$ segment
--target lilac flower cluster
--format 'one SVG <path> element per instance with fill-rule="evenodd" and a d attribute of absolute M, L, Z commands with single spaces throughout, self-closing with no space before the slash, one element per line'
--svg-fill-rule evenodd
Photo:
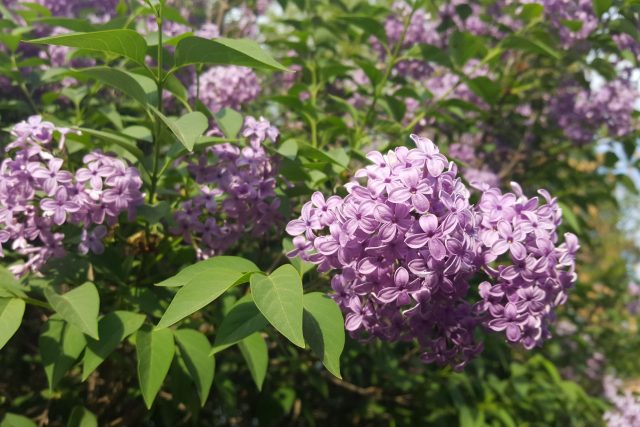
<path fill-rule="evenodd" d="M 188 170 L 199 186 L 196 195 L 182 203 L 181 209 L 174 216 L 176 224 L 172 229 L 173 234 L 182 236 L 185 242 L 192 243 L 198 248 L 198 258 L 207 258 L 221 253 L 233 245 L 244 235 L 249 232 L 254 236 L 261 236 L 274 224 L 282 220 L 278 210 L 280 202 L 275 193 L 276 168 L 273 160 L 262 145 L 268 140 L 275 142 L 279 134 L 277 129 L 264 118 L 256 119 L 248 115 L 245 121 L 242 133 L 249 145 L 241 148 L 229 143 L 219 144 L 208 148 L 196 161 L 188 162 Z"/>
<path fill-rule="evenodd" d="M 474 337 L 476 328 L 483 326 L 491 330 L 506 330 L 507 340 L 530 346 L 528 327 L 538 326 L 542 331 L 544 321 L 551 317 L 555 306 L 564 302 L 565 291 L 575 278 L 572 261 L 577 244 L 575 236 L 567 236 L 567 243 L 555 249 L 555 229 L 561 220 L 554 200 L 539 208 L 537 198 L 529 200 L 522 195 L 502 195 L 495 189 L 485 191 L 480 207 L 470 204 L 470 192 L 457 175 L 457 166 L 444 157 L 429 139 L 411 135 L 418 148 L 401 147 L 384 155 L 374 150 L 367 155 L 372 164 L 354 174 L 366 182 L 353 181 L 345 186 L 347 197 L 332 196 L 327 198 L 317 191 L 303 207 L 300 218 L 288 223 L 287 232 L 294 237 L 294 250 L 288 254 L 316 264 L 320 272 L 335 271 L 331 283 L 335 299 L 345 314 L 346 329 L 355 337 L 393 341 L 417 340 L 422 350 L 422 359 L 428 363 L 450 364 L 460 369 L 483 349 Z M 480 287 L 481 294 L 496 290 L 493 313 L 484 298 L 477 302 L 470 301 L 471 278 L 485 269 L 490 279 L 498 282 L 493 287 L 487 283 Z M 493 266 L 496 257 L 504 253 L 505 249 L 515 251 L 512 265 Z M 535 326 L 521 316 L 528 308 L 539 321 Z M 541 332 L 533 344 L 540 344 L 548 335 Z M 521 223 L 515 233 L 507 219 Z M 502 213 L 501 198 L 510 203 Z"/>
<path fill-rule="evenodd" d="M 538 190 L 547 203 L 540 205 L 537 197 L 527 199 L 518 185 L 512 183 L 513 193 L 502 194 L 498 188 L 491 188 L 484 191 L 477 207 L 482 216 L 478 235 L 489 251 L 485 256 L 485 262 L 492 262 L 503 258 L 506 264 L 486 265 L 485 270 L 495 284 L 486 281 L 480 284 L 479 291 L 484 303 L 480 306 L 489 319 L 486 326 L 495 331 L 505 331 L 507 339 L 511 343 L 521 342 L 526 349 L 531 349 L 550 337 L 549 324 L 555 320 L 554 309 L 566 301 L 568 291 L 576 281 L 575 266 L 575 255 L 579 247 L 577 237 L 570 233 L 565 234 L 565 242 L 559 245 L 556 230 L 562 220 L 562 213 L 555 200 L 544 190 Z"/>
<path fill-rule="evenodd" d="M 200 99 L 211 111 L 216 112 L 225 107 L 229 107 L 240 110 L 241 106 L 257 98 L 261 90 L 259 81 L 254 71 L 249 68 L 240 66 L 217 66 L 209 69 L 199 76 L 199 80 L 190 87 L 190 93 L 193 98 L 198 94 Z"/>
<path fill-rule="evenodd" d="M 133 213 L 136 206 L 142 202 L 143 196 L 140 191 L 142 184 L 138 171 L 133 167 L 127 167 L 123 161 L 99 151 L 94 151 L 84 156 L 84 166 L 73 173 L 62 168 L 64 160 L 53 155 L 52 143 L 55 131 L 61 135 L 58 150 L 63 150 L 64 137 L 70 129 L 55 127 L 52 123 L 44 121 L 37 115 L 17 124 L 12 131 L 13 141 L 5 149 L 12 154 L 0 163 L 0 257 L 2 253 L 2 244 L 10 244 L 10 248 L 18 254 L 28 257 L 26 262 L 10 268 L 18 276 L 30 271 L 38 272 L 50 258 L 65 255 L 64 241 L 65 235 L 61 227 L 65 224 L 75 224 L 83 228 L 79 251 L 101 253 L 103 249 L 102 240 L 106 234 L 106 225 L 113 225 L 122 212 Z M 98 225 L 91 231 L 92 225 Z"/>
<path fill-rule="evenodd" d="M 632 82 L 626 79 L 620 78 L 606 83 L 598 89 L 586 89 L 573 82 L 569 82 L 560 87 L 556 96 L 550 100 L 549 109 L 549 116 L 554 118 L 557 124 L 568 138 L 577 144 L 585 144 L 593 142 L 600 127 L 606 126 L 609 135 L 613 137 L 622 137 L 633 131 L 633 121 L 632 114 L 635 109 L 636 100 L 640 97 L 640 92 L 634 87 Z"/>
<path fill-rule="evenodd" d="M 598 26 L 598 20 L 593 8 L 593 2 L 590 0 L 544 0 L 540 1 L 524 0 L 520 0 L 524 3 L 541 3 L 544 7 L 544 13 L 553 28 L 558 32 L 562 45 L 566 48 L 573 46 L 577 43 L 585 40 Z M 567 22 L 576 22 L 580 24 L 580 28 L 574 31 L 564 24 Z"/>
<path fill-rule="evenodd" d="M 623 382 L 619 379 L 612 376 L 605 376 L 603 383 L 605 397 L 615 406 L 604 414 L 604 420 L 608 427 L 636 427 L 640 426 L 640 399 L 631 392 L 627 390 L 623 390 Z"/>

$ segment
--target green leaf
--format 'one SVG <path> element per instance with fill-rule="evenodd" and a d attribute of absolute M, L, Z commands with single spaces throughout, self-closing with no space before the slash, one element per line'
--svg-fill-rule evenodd
<path fill-rule="evenodd" d="M 192 265 L 182 270 L 176 275 L 157 284 L 155 286 L 170 287 L 176 287 L 183 286 L 188 283 L 196 276 L 203 272 L 211 269 L 215 267 L 220 267 L 242 273 L 251 273 L 260 271 L 260 269 L 252 262 L 244 258 L 232 256 L 216 256 Z"/>
<path fill-rule="evenodd" d="M 318 149 L 303 141 L 297 140 L 300 155 L 322 162 L 327 162 L 332 163 L 336 165 L 342 169 L 346 169 L 348 165 L 344 164 L 334 157 L 325 151 Z"/>
<path fill-rule="evenodd" d="M 573 32 L 577 32 L 581 30 L 583 26 L 583 22 L 579 20 L 561 20 L 562 25 L 569 29 Z"/>
<path fill-rule="evenodd" d="M 303 291 L 301 277 L 290 263 L 277 268 L 271 275 L 255 274 L 251 276 L 250 285 L 254 302 L 260 311 L 271 324 L 288 339 L 297 346 L 304 348 L 305 346 L 303 331 Z"/>
<path fill-rule="evenodd" d="M 143 105 L 147 105 L 147 94 L 136 78 L 127 72 L 117 68 L 107 67 L 92 67 L 74 71 L 72 74 L 76 76 L 97 80 L 102 83 L 111 86 L 132 98 Z"/>
<path fill-rule="evenodd" d="M 339 20 L 346 22 L 362 29 L 367 34 L 373 35 L 381 41 L 386 43 L 387 39 L 386 34 L 384 27 L 379 20 L 374 18 L 370 16 L 362 15 L 347 15 L 338 17 L 338 21 Z"/>
<path fill-rule="evenodd" d="M 42 333 L 39 338 L 39 345 L 42 362 L 48 381 L 50 390 L 54 389 L 65 374 L 73 365 L 86 346 L 86 339 L 84 334 L 79 329 L 56 316 L 52 316 L 45 325 Z"/>
<path fill-rule="evenodd" d="M 25 309 L 25 303 L 22 299 L 14 298 L 0 298 L 0 350 L 4 347 L 9 340 L 17 331 L 21 324 Z"/>
<path fill-rule="evenodd" d="M 38 44 L 66 46 L 120 55 L 128 58 L 144 66 L 144 62 L 147 49 L 147 45 L 143 37 L 135 31 L 126 29 L 116 29 L 103 31 L 70 33 L 36 39 L 28 41 L 29 43 Z"/>
<path fill-rule="evenodd" d="M 258 389 L 261 390 L 267 371 L 269 358 L 267 345 L 264 339 L 260 333 L 254 333 L 239 343 L 239 347 L 250 371 L 252 377 Z"/>
<path fill-rule="evenodd" d="M 44 295 L 55 311 L 64 319 L 91 337 L 97 340 L 99 339 L 98 328 L 98 317 L 100 301 L 98 291 L 94 284 L 88 282 L 83 285 L 61 295 L 48 288 L 44 290 Z"/>
<path fill-rule="evenodd" d="M 97 417 L 89 410 L 81 406 L 77 406 L 73 408 L 68 421 L 67 427 L 98 427 Z"/>
<path fill-rule="evenodd" d="M 242 127 L 244 119 L 242 115 L 238 112 L 230 108 L 223 108 L 218 112 L 214 114 L 215 121 L 218 125 L 222 131 L 224 135 L 228 138 L 236 138 Z"/>
<path fill-rule="evenodd" d="M 593 0 L 593 7 L 595 12 L 598 17 L 601 17 L 604 13 L 610 9 L 614 1 L 610 0 Z"/>
<path fill-rule="evenodd" d="M 137 147 L 133 138 L 124 134 L 113 132 L 100 131 L 86 128 L 78 128 L 83 134 L 87 134 L 118 146 L 121 147 L 135 156 L 138 161 L 142 162 L 145 156 L 143 152 Z"/>
<path fill-rule="evenodd" d="M 506 48 L 512 48 L 536 54 L 539 54 L 551 57 L 555 59 L 560 59 L 561 54 L 542 41 L 529 37 L 515 35 L 511 35 L 503 39 L 502 46 Z"/>
<path fill-rule="evenodd" d="M 28 298 L 23 288 L 12 273 L 8 270 L 2 266 L 0 266 L 0 290 L 6 290 L 9 295 L 11 295 L 22 298 Z"/>
<path fill-rule="evenodd" d="M 579 221 L 577 217 L 573 211 L 569 206 L 562 202 L 558 202 L 558 206 L 562 209 L 562 217 L 566 220 L 569 225 L 576 233 L 580 234 L 582 231 Z"/>
<path fill-rule="evenodd" d="M 167 117 L 156 108 L 148 104 L 149 108 L 177 138 L 178 140 L 187 150 L 192 151 L 197 138 L 201 136 L 208 127 L 208 121 L 205 115 L 200 112 L 191 112 L 181 117 L 177 120 L 173 120 Z"/>
<path fill-rule="evenodd" d="M 296 158 L 298 150 L 298 144 L 293 140 L 285 140 L 280 146 L 277 151 L 281 155 L 286 158 L 293 160 Z"/>
<path fill-rule="evenodd" d="M 175 338 L 180 349 L 180 355 L 184 362 L 196 386 L 198 394 L 200 398 L 202 406 L 206 403 L 214 379 L 215 363 L 215 359 L 209 355 L 211 348 L 209 341 L 205 335 L 193 329 L 179 329 L 174 332 Z"/>
<path fill-rule="evenodd" d="M 159 330 L 170 326 L 206 306 L 216 299 L 239 281 L 244 275 L 240 272 L 217 266 L 213 266 L 197 273 L 182 287 L 178 291 L 156 327 Z"/>
<path fill-rule="evenodd" d="M 10 413 L 6 413 L 5 416 L 0 424 L 0 427 L 37 427 L 37 424 L 30 419 L 21 415 Z"/>
<path fill-rule="evenodd" d="M 467 84 L 471 89 L 474 93 L 481 97 L 484 101 L 491 105 L 493 105 L 499 100 L 501 87 L 486 76 L 481 76 L 473 79 L 467 80 Z"/>
<path fill-rule="evenodd" d="M 481 38 L 465 32 L 455 32 L 450 39 L 449 45 L 452 51 L 452 56 L 458 66 L 462 67 L 472 58 L 484 49 L 484 44 Z"/>
<path fill-rule="evenodd" d="M 341 378 L 340 369 L 340 356 L 344 348 L 345 341 L 344 322 L 343 316 L 341 311 L 337 304 L 330 298 L 323 294 L 318 292 L 304 294 L 304 335 L 305 339 L 312 349 L 322 361 L 323 365 L 336 377 Z"/>
<path fill-rule="evenodd" d="M 88 339 L 87 346 L 84 355 L 83 364 L 82 381 L 86 380 L 89 376 L 117 347 L 124 339 L 138 330 L 142 325 L 145 319 L 145 315 L 126 311 L 117 311 L 108 314 L 99 320 L 98 325 L 100 340 Z"/>
<path fill-rule="evenodd" d="M 263 329 L 267 326 L 268 322 L 252 300 L 251 295 L 246 295 L 237 302 L 225 316 L 216 334 L 213 348 L 211 354 L 219 352 L 241 341 L 250 335 Z"/>
<path fill-rule="evenodd" d="M 447 53 L 438 47 L 432 45 L 426 44 L 420 44 L 419 47 L 421 53 L 424 60 L 442 65 L 448 68 L 452 68 L 453 65 L 450 58 Z"/>
<path fill-rule="evenodd" d="M 541 17 L 544 11 L 544 6 L 540 4 L 536 3 L 530 3 L 522 5 L 520 14 L 520 18 L 525 22 L 530 22 L 536 19 Z"/>
<path fill-rule="evenodd" d="M 201 112 L 194 111 L 180 117 L 174 124 L 179 128 L 184 136 L 184 142 L 181 141 L 185 147 L 191 152 L 197 139 L 202 136 L 209 126 L 207 117 Z"/>
<path fill-rule="evenodd" d="M 239 39 L 217 38 L 213 40 L 209 40 L 201 37 L 192 36 L 181 39 L 176 48 L 175 58 L 176 66 L 180 67 L 186 65 L 202 63 L 206 64 L 227 65 L 236 65 L 269 70 L 274 70 L 287 71 L 286 67 L 276 61 L 259 46 L 255 41 L 247 39 Z"/>
<path fill-rule="evenodd" d="M 143 328 L 136 333 L 136 344 L 138 363 L 138 376 L 140 387 L 146 406 L 150 409 L 156 396 L 162 385 L 171 365 L 174 355 L 175 350 L 174 339 L 172 331 L 167 329 L 161 330 L 152 330 L 149 328 Z"/>
<path fill-rule="evenodd" d="M 68 29 L 72 31 L 83 32 L 90 32 L 94 30 L 93 26 L 88 20 L 84 19 L 75 19 L 56 17 L 45 17 L 36 20 L 35 22 L 49 26 L 54 27 L 60 27 Z"/>

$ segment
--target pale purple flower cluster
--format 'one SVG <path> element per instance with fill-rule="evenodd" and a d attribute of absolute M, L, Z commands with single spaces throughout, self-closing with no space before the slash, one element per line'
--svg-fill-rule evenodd
<path fill-rule="evenodd" d="M 198 92 L 199 98 L 211 111 L 216 112 L 225 107 L 230 107 L 235 109 L 239 109 L 245 104 L 256 99 L 261 90 L 259 81 L 254 71 L 250 68 L 239 66 L 216 66 L 209 69 L 199 76 L 198 82 L 195 82 L 190 88 L 191 97 L 195 97 Z M 199 92 L 197 89 L 197 84 L 199 84 Z"/>
<path fill-rule="evenodd" d="M 55 131 L 61 135 L 59 149 L 63 149 L 64 137 L 70 130 L 56 127 L 51 123 L 44 121 L 38 116 L 32 116 L 26 121 L 17 124 L 12 131 L 13 141 L 5 149 L 12 154 L 3 160 L 0 166 L 0 256 L 2 252 L 1 245 L 9 243 L 12 251 L 27 257 L 26 263 L 11 267 L 14 274 L 21 275 L 30 270 L 36 272 L 40 270 L 50 258 L 64 255 L 64 233 L 61 227 L 65 224 L 75 224 L 83 228 L 79 251 L 101 253 L 103 249 L 102 240 L 106 234 L 106 229 L 102 224 L 114 224 L 122 212 L 131 212 L 144 200 L 140 190 L 142 183 L 137 169 L 126 166 L 124 162 L 110 155 L 95 150 L 84 157 L 84 166 L 73 173 L 63 169 L 63 159 L 54 156 L 52 144 Z M 94 225 L 99 225 L 92 230 L 88 229 Z"/>
<path fill-rule="evenodd" d="M 604 420 L 608 427 L 640 427 L 640 398 L 628 390 L 623 390 L 623 382 L 619 379 L 612 376 L 605 376 L 603 383 L 604 393 L 606 397 L 614 406 L 604 414 Z"/>
<path fill-rule="evenodd" d="M 194 162 L 188 162 L 187 168 L 199 186 L 196 195 L 182 203 L 181 209 L 174 216 L 176 224 L 172 229 L 173 234 L 182 236 L 186 243 L 194 243 L 198 250 L 198 258 L 207 258 L 214 255 L 218 255 L 233 245 L 244 235 L 249 232 L 254 236 L 261 236 L 273 225 L 282 220 L 278 210 L 280 202 L 275 193 L 276 181 L 276 168 L 273 160 L 262 145 L 268 140 L 275 142 L 278 136 L 278 130 L 262 117 L 258 120 L 248 115 L 245 120 L 242 135 L 248 142 L 247 146 L 241 148 L 229 143 L 215 145 L 206 149 Z"/>
<path fill-rule="evenodd" d="M 527 349 L 531 349 L 550 337 L 548 327 L 555 319 L 554 309 L 566 301 L 568 291 L 576 281 L 575 266 L 575 255 L 579 247 L 577 237 L 569 232 L 564 235 L 564 243 L 559 244 L 556 231 L 561 222 L 562 213 L 555 199 L 545 190 L 538 191 L 547 203 L 539 204 L 538 197 L 527 198 L 518 185 L 512 182 L 513 193 L 502 194 L 498 188 L 491 188 L 484 191 L 477 207 L 482 216 L 478 235 L 484 246 L 490 249 L 485 256 L 485 270 L 495 284 L 485 281 L 479 285 L 480 295 L 484 302 L 479 306 L 488 317 L 487 326 L 494 331 L 504 331 L 509 342 L 519 342 Z"/>
<path fill-rule="evenodd" d="M 635 109 L 635 103 L 640 97 L 640 93 L 629 80 L 620 78 L 606 83 L 600 88 L 593 90 L 583 88 L 575 83 L 570 82 L 561 87 L 555 97 L 551 99 L 549 106 L 549 114 L 569 139 L 578 144 L 585 144 L 593 142 L 600 127 L 606 126 L 609 136 L 616 137 L 623 137 L 632 131 L 634 124 L 632 114 Z"/>
<path fill-rule="evenodd" d="M 482 325 L 494 330 L 503 330 L 500 315 L 511 321 L 512 307 L 499 311 L 498 306 L 503 300 L 495 301 L 495 310 L 490 314 L 487 300 L 469 301 L 470 278 L 485 269 L 497 283 L 494 287 L 496 298 L 513 298 L 512 291 L 517 293 L 515 322 L 519 322 L 524 309 L 532 309 L 540 317 L 551 316 L 553 306 L 564 302 L 561 296 L 574 278 L 572 256 L 578 244 L 574 236 L 568 237 L 565 245 L 555 248 L 555 228 L 559 222 L 559 213 L 553 200 L 539 208 L 536 198 L 523 201 L 525 196 L 501 195 L 495 189 L 486 191 L 480 208 L 470 204 L 470 192 L 457 175 L 457 166 L 445 158 L 430 140 L 412 134 L 417 149 L 401 147 L 384 155 L 374 150 L 366 156 L 374 163 L 354 174 L 366 182 L 353 181 L 345 186 L 347 197 L 332 196 L 327 198 L 317 191 L 303 207 L 300 218 L 288 223 L 287 232 L 293 236 L 294 250 L 288 254 L 316 264 L 321 272 L 336 271 L 331 282 L 335 299 L 346 315 L 345 326 L 356 337 L 395 341 L 416 339 L 421 346 L 423 360 L 428 363 L 450 364 L 460 369 L 481 351 L 483 345 L 474 338 L 476 328 Z M 489 264 L 511 247 L 513 228 L 508 232 L 506 218 L 528 221 L 529 227 L 519 226 L 518 243 L 522 248 L 511 266 L 495 267 Z M 533 293 L 536 300 L 527 305 L 534 285 L 555 298 L 537 306 L 538 292 Z M 507 337 L 510 342 L 525 342 L 526 332 L 517 337 L 510 325 Z M 513 202 L 502 216 L 501 204 L 492 203 L 497 196 Z M 562 291 L 556 291 L 551 282 L 560 276 Z M 522 269 L 533 261 L 532 277 Z M 529 239 L 534 230 L 541 236 L 532 243 Z M 536 246 L 538 239 L 542 248 Z"/>

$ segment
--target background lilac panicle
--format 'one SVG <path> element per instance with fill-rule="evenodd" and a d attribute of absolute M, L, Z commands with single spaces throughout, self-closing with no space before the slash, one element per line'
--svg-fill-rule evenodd
<path fill-rule="evenodd" d="M 624 78 L 619 78 L 605 83 L 600 87 L 595 89 L 585 88 L 572 81 L 568 81 L 560 87 L 555 97 L 552 97 L 549 103 L 549 116 L 554 119 L 567 138 L 578 144 L 586 144 L 593 141 L 600 127 L 606 126 L 609 135 L 613 137 L 622 137 L 633 131 L 633 117 L 634 105 L 640 94 L 631 81 Z"/>
<path fill-rule="evenodd" d="M 261 90 L 260 83 L 254 71 L 249 68 L 240 66 L 216 66 L 210 68 L 200 75 L 190 88 L 190 95 L 193 97 L 199 96 L 199 98 L 211 111 L 216 112 L 225 107 L 230 107 L 236 109 L 240 109 L 243 105 L 256 99 Z"/>
<path fill-rule="evenodd" d="M 583 41 L 598 27 L 598 18 L 595 13 L 593 7 L 593 2 L 590 0 L 545 0 L 539 1 L 525 0 L 521 0 L 522 3 L 537 3 L 543 5 L 545 15 L 553 29 L 557 31 L 563 46 L 567 48 L 574 46 L 578 43 Z M 580 28 L 576 30 L 570 29 L 565 23 L 568 21 L 574 21 L 581 24 Z"/>
<path fill-rule="evenodd" d="M 63 169 L 64 159 L 55 155 L 64 149 L 64 136 L 71 130 L 57 127 L 38 116 L 32 116 L 27 120 L 15 125 L 11 133 L 14 140 L 5 148 L 8 155 L 0 165 L 0 255 L 2 255 L 2 245 L 25 257 L 25 263 L 12 266 L 12 271 L 19 276 L 29 271 L 38 272 L 50 258 L 63 256 L 65 252 L 65 236 L 62 225 L 71 224 L 82 227 L 81 242 L 78 248 L 79 252 L 85 254 L 89 252 L 99 253 L 103 251 L 102 241 L 107 231 L 106 227 L 115 224 L 120 214 L 127 211 L 132 216 L 136 206 L 144 200 L 140 190 L 142 182 L 136 168 L 127 166 L 122 160 L 99 151 L 92 151 L 83 158 L 84 165 L 74 173 Z M 54 146 L 54 133 L 60 133 L 59 146 Z"/>
<path fill-rule="evenodd" d="M 623 382 L 619 379 L 610 375 L 606 375 L 603 381 L 603 385 L 605 397 L 612 403 L 613 407 L 604 414 L 604 420 L 608 427 L 635 427 L 640 425 L 640 399 L 630 391 L 623 389 Z"/>
<path fill-rule="evenodd" d="M 174 234 L 181 235 L 187 243 L 194 244 L 198 251 L 199 258 L 205 258 L 222 253 L 248 233 L 256 237 L 263 235 L 270 227 L 282 220 L 278 210 L 280 202 L 275 193 L 276 181 L 276 165 L 263 146 L 264 143 L 275 142 L 279 134 L 277 129 L 262 117 L 258 120 L 247 115 L 241 135 L 247 140 L 247 146 L 241 147 L 229 143 L 219 144 L 208 148 L 194 161 L 187 160 L 187 169 L 198 185 L 196 194 L 184 202 L 174 216 L 176 224 L 172 229 Z"/>
<path fill-rule="evenodd" d="M 335 271 L 332 281 L 333 297 L 344 311 L 346 328 L 353 336 L 365 339 L 376 338 L 389 341 L 417 340 L 422 348 L 422 360 L 461 368 L 483 349 L 474 337 L 476 328 L 482 326 L 494 331 L 504 331 L 508 341 L 531 348 L 548 338 L 547 326 L 557 305 L 564 303 L 567 290 L 575 280 L 573 257 L 578 246 L 576 237 L 567 233 L 564 243 L 558 246 L 556 230 L 561 218 L 556 202 L 542 189 L 547 204 L 539 205 L 538 198 L 527 199 L 516 185 L 514 193 L 501 194 L 498 190 L 485 185 L 480 204 L 476 207 L 470 203 L 470 192 L 457 175 L 457 167 L 443 156 L 429 139 L 411 135 L 418 148 L 401 147 L 384 155 L 374 150 L 367 155 L 372 164 L 356 172 L 355 177 L 364 181 L 346 184 L 347 197 L 332 196 L 327 198 L 317 191 L 303 207 L 300 218 L 288 223 L 287 232 L 294 237 L 294 250 L 288 254 L 316 264 L 320 272 Z M 495 285 L 483 281 L 479 288 L 480 301 L 471 301 L 470 282 L 482 270 Z"/>

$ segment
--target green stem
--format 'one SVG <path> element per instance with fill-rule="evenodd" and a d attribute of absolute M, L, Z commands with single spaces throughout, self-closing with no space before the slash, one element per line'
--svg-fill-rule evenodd
<path fill-rule="evenodd" d="M 28 304 L 47 309 L 52 310 L 52 309 L 51 305 L 46 302 L 35 299 L 28 297 L 22 299 Z"/>
<path fill-rule="evenodd" d="M 311 72 L 312 82 L 310 89 L 310 101 L 314 111 L 316 111 L 317 101 L 318 84 L 316 62 L 309 66 Z M 309 117 L 311 130 L 311 141 L 314 148 L 318 147 L 317 127 L 317 123 L 314 117 Z"/>
<path fill-rule="evenodd" d="M 161 4 L 157 10 L 156 16 L 158 29 L 157 73 L 156 79 L 157 89 L 157 108 L 162 114 L 163 106 L 163 88 L 164 84 L 163 67 L 163 9 Z M 149 194 L 149 203 L 154 204 L 156 193 L 159 176 L 159 163 L 161 143 L 160 137 L 161 127 L 160 120 L 156 118 L 154 127 L 153 150 L 153 163 L 151 181 L 151 186 Z"/>

